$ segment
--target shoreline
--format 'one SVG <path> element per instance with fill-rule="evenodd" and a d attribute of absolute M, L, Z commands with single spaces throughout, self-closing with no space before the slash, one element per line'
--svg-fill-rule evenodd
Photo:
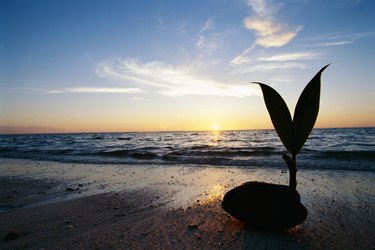
<path fill-rule="evenodd" d="M 154 166 L 130 165 L 122 166 L 56 163 L 21 160 L 8 160 L 0 163 L 0 177 L 3 193 L 0 199 L 0 208 L 11 206 L 10 210 L 0 213 L 0 248 L 5 249 L 43 248 L 50 249 L 60 249 L 71 247 L 88 249 L 96 247 L 103 248 L 168 248 L 249 249 L 253 248 L 336 249 L 344 248 L 369 249 L 375 245 L 375 188 L 373 172 L 326 170 L 299 170 L 297 177 L 299 182 L 297 188 L 301 196 L 301 200 L 310 213 L 303 224 L 284 232 L 262 232 L 250 229 L 227 214 L 220 206 L 221 199 L 226 191 L 246 181 L 262 181 L 283 184 L 288 183 L 288 174 L 278 169 L 245 169 L 181 166 Z M 18 232 L 17 240 L 3 240 L 10 231 Z"/>

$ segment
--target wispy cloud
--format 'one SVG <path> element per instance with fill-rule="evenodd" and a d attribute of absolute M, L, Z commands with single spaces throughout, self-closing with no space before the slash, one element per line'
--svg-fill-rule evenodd
<path fill-rule="evenodd" d="M 252 46 L 244 50 L 241 54 L 237 56 L 233 59 L 230 62 L 230 63 L 232 66 L 237 65 L 241 65 L 247 63 L 249 63 L 251 61 L 249 57 L 247 56 L 250 52 L 251 51 L 256 47 L 256 44 L 253 44 Z"/>
<path fill-rule="evenodd" d="M 286 53 L 278 54 L 266 57 L 259 57 L 258 59 L 261 61 L 266 61 L 283 62 L 287 61 L 306 60 L 315 59 L 319 57 L 320 55 L 319 53 L 313 52 L 298 52 L 294 53 Z"/>
<path fill-rule="evenodd" d="M 141 90 L 137 88 L 113 88 L 93 87 L 73 87 L 71 88 L 57 89 L 46 91 L 49 93 L 97 93 L 116 94 L 120 94 L 137 93 L 141 92 Z"/>
<path fill-rule="evenodd" d="M 48 88 L 44 87 L 38 88 L 27 88 L 21 87 L 23 88 L 16 87 L 6 88 L 2 89 L 3 91 L 12 93 L 21 91 L 24 92 L 34 92 L 52 94 L 74 93 L 81 94 L 132 94 L 141 93 L 142 91 L 138 88 L 122 88 L 104 87 L 100 87 L 92 86 L 90 87 L 78 87 L 56 88 Z"/>
<path fill-rule="evenodd" d="M 200 31 L 200 33 L 207 32 L 205 31 L 211 30 L 215 28 L 215 23 L 213 18 L 211 18 L 207 19 L 207 20 L 203 26 Z"/>
<path fill-rule="evenodd" d="M 294 68 L 302 69 L 306 68 L 305 64 L 304 63 L 296 62 L 271 62 L 267 63 L 259 63 L 252 65 L 248 65 L 232 69 L 229 74 L 236 75 L 249 73 L 256 72 L 265 72 L 277 70 L 293 69 Z"/>
<path fill-rule="evenodd" d="M 291 26 L 280 22 L 271 17 L 271 18 L 266 17 L 252 16 L 254 17 L 249 17 L 244 20 L 244 23 L 247 29 L 254 31 L 257 38 L 255 42 L 256 44 L 266 48 L 273 47 L 281 47 L 285 45 L 291 41 L 298 33 L 302 28 L 302 26 Z"/>
<path fill-rule="evenodd" d="M 162 94 L 172 96 L 197 95 L 206 96 L 212 95 L 217 96 L 223 96 L 242 97 L 259 94 L 259 90 L 248 84 L 230 84 L 216 80 L 198 73 L 194 65 L 188 65 L 174 66 L 165 62 L 155 61 L 144 63 L 139 62 L 133 59 L 130 58 L 126 59 L 119 59 L 110 63 L 102 63 L 97 66 L 97 74 L 102 77 L 122 80 L 128 84 L 136 84 L 140 88 L 151 88 Z"/>
<path fill-rule="evenodd" d="M 338 46 L 350 44 L 354 43 L 354 41 L 337 41 L 335 42 L 329 42 L 321 43 L 317 43 L 316 46 L 326 46 L 324 47 Z"/>
<path fill-rule="evenodd" d="M 290 25 L 281 21 L 277 16 L 278 11 L 280 10 L 279 6 L 274 4 L 269 0 L 248 0 L 248 6 L 253 10 L 253 15 L 246 18 L 243 21 L 246 28 L 254 32 L 256 37 L 255 41 L 249 48 L 245 49 L 242 53 L 231 60 L 230 65 L 239 65 L 251 61 L 247 57 L 250 52 L 257 46 L 268 48 L 275 47 L 281 47 L 289 43 L 292 39 L 296 37 L 298 33 L 303 27 L 300 25 Z"/>
<path fill-rule="evenodd" d="M 247 0 L 247 5 L 250 6 L 255 13 L 260 16 L 272 16 L 276 14 L 280 9 L 280 8 L 278 5 L 272 4 L 273 3 L 269 0 Z"/>
<path fill-rule="evenodd" d="M 355 43 L 359 40 L 364 39 L 375 36 L 375 31 L 368 31 L 370 32 L 352 33 L 333 33 L 323 34 L 305 39 L 300 40 L 309 43 L 304 47 L 324 47 L 341 46 Z"/>
<path fill-rule="evenodd" d="M 214 53 L 217 49 L 219 46 L 218 38 L 218 34 L 210 32 L 215 28 L 215 23 L 213 18 L 208 18 L 200 30 L 198 34 L 198 37 L 195 43 L 195 45 L 201 55 L 202 54 L 209 55 Z"/>
<path fill-rule="evenodd" d="M 212 54 L 218 48 L 218 44 L 217 40 L 213 37 L 209 37 L 202 35 L 200 35 L 197 40 L 195 44 L 197 49 L 202 53 L 202 52 L 206 54 Z"/>

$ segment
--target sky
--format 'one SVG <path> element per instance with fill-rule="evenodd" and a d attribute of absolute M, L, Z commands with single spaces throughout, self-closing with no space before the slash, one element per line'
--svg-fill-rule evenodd
<path fill-rule="evenodd" d="M 0 6 L 0 133 L 105 132 L 152 131 L 264 129 L 273 128 L 258 85 L 250 83 L 256 81 L 270 85 L 281 94 L 293 115 L 297 100 L 304 87 L 324 65 L 332 64 L 323 72 L 320 111 L 315 127 L 360 127 L 375 126 L 375 0 L 257 0 L 157 1 L 143 0 L 131 1 L 107 0 L 2 0 Z"/>

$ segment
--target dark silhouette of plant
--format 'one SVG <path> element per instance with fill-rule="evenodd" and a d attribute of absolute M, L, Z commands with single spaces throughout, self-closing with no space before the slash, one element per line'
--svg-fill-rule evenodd
<path fill-rule="evenodd" d="M 289 188 L 292 190 L 296 190 L 297 183 L 296 176 L 297 171 L 296 160 L 296 155 L 299 153 L 311 132 L 317 117 L 319 109 L 321 79 L 321 73 L 330 65 L 328 64 L 321 69 L 312 79 L 307 85 L 300 96 L 295 109 L 293 120 L 286 104 L 282 97 L 274 89 L 267 85 L 259 82 L 253 82 L 259 84 L 262 90 L 265 103 L 274 127 L 284 146 L 291 155 L 285 154 L 282 156 L 288 167 L 290 176 L 289 181 Z"/>

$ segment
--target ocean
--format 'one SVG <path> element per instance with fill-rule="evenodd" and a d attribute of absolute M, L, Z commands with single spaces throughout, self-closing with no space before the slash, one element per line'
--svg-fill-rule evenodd
<path fill-rule="evenodd" d="M 240 131 L 169 132 L 94 133 L 11 135 L 0 135 L 0 158 L 10 158 L 69 163 L 106 164 L 151 164 L 158 165 L 181 164 L 199 167 L 207 166 L 249 168 L 287 168 L 281 156 L 286 151 L 274 130 L 242 130 Z M 340 128 L 336 129 L 314 129 L 302 150 L 297 156 L 297 168 L 302 169 L 325 169 L 371 171 L 375 171 L 375 128 Z"/>

